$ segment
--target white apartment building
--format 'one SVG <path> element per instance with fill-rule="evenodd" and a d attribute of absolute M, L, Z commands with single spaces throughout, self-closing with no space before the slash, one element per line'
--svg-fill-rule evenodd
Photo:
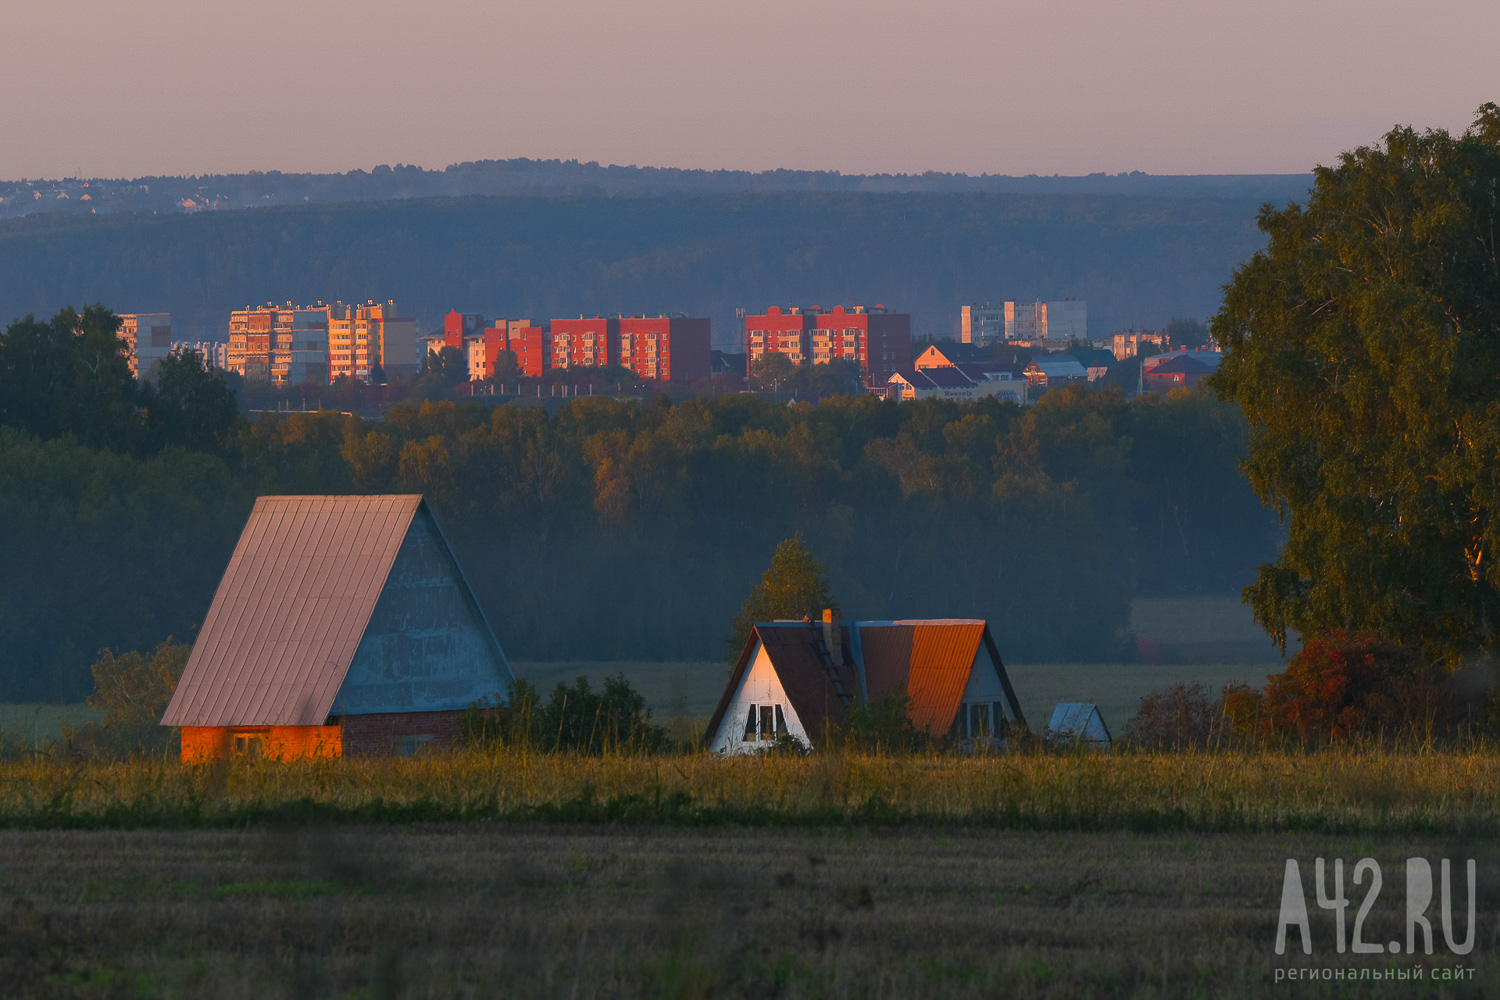
<path fill-rule="evenodd" d="M 1015 341 L 1047 341 L 1088 340 L 1086 300 L 1064 299 L 1047 302 L 1019 303 L 1011 301 L 1004 302 L 1004 339 Z"/>
<path fill-rule="evenodd" d="M 964 305 L 961 311 L 961 343 L 983 346 L 1005 339 L 1005 308 L 987 302 L 983 305 Z"/>
<path fill-rule="evenodd" d="M 154 382 L 156 377 L 154 370 L 173 348 L 170 312 L 141 314 L 121 314 L 122 324 L 118 336 L 126 343 L 126 354 L 131 372 L 136 379 Z"/>

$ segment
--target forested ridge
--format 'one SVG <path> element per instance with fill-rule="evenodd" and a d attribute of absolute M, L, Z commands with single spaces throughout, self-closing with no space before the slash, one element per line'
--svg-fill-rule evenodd
<path fill-rule="evenodd" d="M 827 569 L 832 592 L 851 617 L 980 616 L 990 619 L 1007 656 L 1026 661 L 1130 657 L 1127 604 L 1132 593 L 1235 593 L 1276 550 L 1280 530 L 1235 471 L 1247 434 L 1237 408 L 1203 394 L 1126 401 L 1119 392 L 1051 392 L 1037 405 L 882 402 L 870 397 L 839 397 L 789 408 L 749 394 L 681 402 L 580 398 L 557 410 L 444 402 L 396 406 L 379 422 L 328 412 L 237 420 L 206 444 L 202 419 L 167 421 L 213 393 L 145 398 L 112 410 L 127 426 L 157 420 L 178 432 L 121 435 L 92 447 L 79 443 L 76 425 L 31 421 L 12 410 L 0 430 L 0 550 L 8 554 L 0 581 L 0 699 L 77 699 L 90 690 L 88 666 L 99 648 L 147 649 L 168 635 L 187 641 L 200 623 L 255 495 L 273 493 L 422 492 L 429 498 L 508 654 L 519 659 L 719 659 L 733 614 L 780 540 L 799 530 Z M 12 324 L 6 349 L 24 340 Z"/>
<path fill-rule="evenodd" d="M 226 339 L 229 310 L 267 301 L 394 300 L 431 330 L 448 310 L 541 320 L 582 313 L 684 313 L 711 317 L 716 346 L 739 344 L 735 309 L 787 305 L 881 304 L 913 315 L 914 334 L 955 335 L 962 304 L 988 299 L 1086 298 L 1093 335 L 1212 313 L 1233 267 L 1264 243 L 1254 224 L 1257 198 L 1081 194 L 730 192 L 643 197 L 452 197 L 219 211 L 190 215 L 38 215 L 0 221 L 0 321 L 54 311 L 60 302 L 104 301 L 120 312 L 170 311 L 177 340 Z"/>

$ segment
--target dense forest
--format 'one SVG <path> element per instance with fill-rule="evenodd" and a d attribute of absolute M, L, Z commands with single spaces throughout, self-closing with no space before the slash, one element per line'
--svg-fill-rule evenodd
<path fill-rule="evenodd" d="M 255 207 L 459 196 L 630 197 L 720 193 L 777 192 L 950 193 L 1150 195 L 1174 198 L 1244 198 L 1280 202 L 1305 195 L 1311 175 L 1152 175 L 1139 171 L 1071 176 L 970 175 L 930 171 L 922 174 L 847 174 L 839 172 L 778 169 L 766 171 L 684 169 L 518 158 L 461 162 L 437 170 L 402 164 L 324 174 L 265 171 L 218 175 L 0 180 L 0 218 L 38 213 L 191 212 Z"/>
<path fill-rule="evenodd" d="M 1008 658 L 1062 661 L 1129 657 L 1128 602 L 1132 594 L 1235 593 L 1275 551 L 1281 531 L 1235 471 L 1247 436 L 1238 408 L 1202 393 L 1128 401 L 1117 391 L 1059 390 L 1027 409 L 1005 404 L 894 403 L 854 396 L 786 407 L 750 394 L 677 402 L 580 398 L 556 410 L 432 401 L 395 407 L 379 422 L 328 412 L 263 417 L 253 424 L 225 409 L 221 376 L 186 363 L 165 373 L 160 389 L 134 389 L 127 372 L 101 379 L 97 351 L 108 314 L 89 310 L 87 336 L 72 337 L 73 316 L 12 324 L 0 342 L 0 398 L 21 399 L 19 384 L 45 369 L 48 383 L 0 415 L 0 526 L 0 700 L 77 699 L 89 690 L 88 666 L 98 648 L 149 649 L 165 637 L 192 638 L 256 494 L 418 491 L 428 495 L 508 654 L 520 659 L 720 659 L 732 616 L 781 540 L 799 529 L 828 570 L 833 593 L 852 617 L 982 616 L 991 620 Z"/>
<path fill-rule="evenodd" d="M 489 316 L 543 319 L 586 313 L 684 313 L 711 317 L 716 346 L 739 345 L 736 308 L 759 310 L 773 304 L 880 304 L 912 314 L 914 335 L 955 335 L 961 304 L 989 299 L 1086 298 L 1093 335 L 1213 313 L 1234 266 L 1264 243 L 1255 226 L 1257 198 L 957 193 L 875 194 L 869 193 L 696 193 L 655 197 L 479 197 L 415 199 L 180 214 L 36 215 L 0 221 L 0 323 L 29 313 L 50 314 L 60 302 L 103 301 L 122 312 L 170 311 L 177 340 L 225 340 L 229 310 L 263 302 L 390 299 L 431 330 L 452 307 Z"/>

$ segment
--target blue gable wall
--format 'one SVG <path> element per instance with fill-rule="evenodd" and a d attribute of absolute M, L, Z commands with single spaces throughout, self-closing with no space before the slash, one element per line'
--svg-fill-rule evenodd
<path fill-rule="evenodd" d="M 447 546 L 424 505 L 413 519 L 330 713 L 336 715 L 464 709 L 477 700 L 505 696 L 513 674 L 472 599 Z"/>

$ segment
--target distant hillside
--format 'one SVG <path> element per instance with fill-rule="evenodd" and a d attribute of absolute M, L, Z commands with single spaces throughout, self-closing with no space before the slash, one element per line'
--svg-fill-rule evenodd
<path fill-rule="evenodd" d="M 804 192 L 884 193 L 963 193 L 1147 195 L 1177 198 L 1243 198 L 1281 203 L 1304 196 L 1311 175 L 1150 175 L 1140 172 L 1063 177 L 980 175 L 942 173 L 858 175 L 826 171 L 776 170 L 760 172 L 623 166 L 555 160 L 510 159 L 459 163 L 437 171 L 403 164 L 337 174 L 295 174 L 276 171 L 226 175 L 140 177 L 131 179 L 80 178 L 0 181 L 0 218 L 42 213 L 101 214 L 124 211 L 170 213 L 430 197 L 483 196 L 560 197 L 652 197 L 687 194 Z"/>
<path fill-rule="evenodd" d="M 272 299 L 302 301 L 393 297 L 430 329 L 450 307 L 495 316 L 546 318 L 588 312 L 682 312 L 713 317 L 716 342 L 736 342 L 735 308 L 787 304 L 879 303 L 913 313 L 915 333 L 954 334 L 960 304 L 992 298 L 1076 297 L 1088 300 L 1092 335 L 1213 312 L 1234 266 L 1263 244 L 1253 222 L 1261 197 L 1174 197 L 1111 194 L 855 193 L 741 193 L 646 197 L 477 197 L 416 199 L 164 215 L 46 213 L 0 221 L 0 323 L 29 312 L 50 316 L 60 305 L 102 301 L 121 311 L 171 311 L 178 338 L 224 338 L 229 309 Z"/>

